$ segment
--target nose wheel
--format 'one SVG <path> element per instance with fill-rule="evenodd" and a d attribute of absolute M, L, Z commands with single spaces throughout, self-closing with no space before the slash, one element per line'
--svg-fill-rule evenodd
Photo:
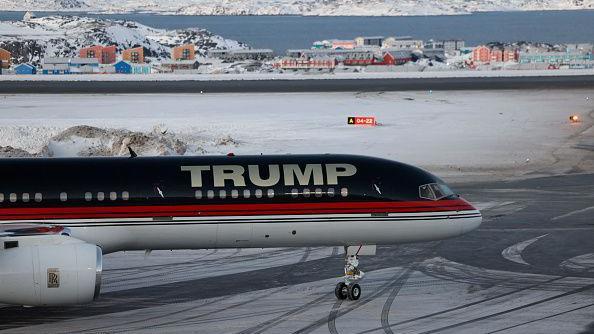
<path fill-rule="evenodd" d="M 338 282 L 335 288 L 335 294 L 338 300 L 344 300 L 348 298 L 350 300 L 357 300 L 360 298 L 361 294 L 361 289 L 360 285 L 356 283 L 349 285 L 347 285 L 343 282 Z"/>
<path fill-rule="evenodd" d="M 341 282 L 337 283 L 335 290 L 335 296 L 340 300 L 344 300 L 348 298 L 350 300 L 358 300 L 361 295 L 361 288 L 358 283 L 363 277 L 365 273 L 358 269 L 359 263 L 357 254 L 349 256 L 345 246 L 345 260 L 344 275 Z"/>

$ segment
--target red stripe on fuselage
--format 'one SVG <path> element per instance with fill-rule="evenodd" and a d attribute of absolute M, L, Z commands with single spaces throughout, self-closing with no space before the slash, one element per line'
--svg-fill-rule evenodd
<path fill-rule="evenodd" d="M 387 202 L 344 202 L 261 204 L 230 204 L 196 205 L 118 206 L 72 207 L 30 208 L 0 208 L 0 220 L 64 219 L 113 218 L 177 217 L 208 216 L 243 216 L 266 215 L 336 214 L 371 213 L 407 213 L 475 210 L 470 204 L 462 199 L 453 200 L 425 201 Z"/>

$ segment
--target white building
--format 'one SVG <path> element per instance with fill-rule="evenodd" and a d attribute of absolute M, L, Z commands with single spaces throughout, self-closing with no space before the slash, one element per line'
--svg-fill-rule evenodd
<path fill-rule="evenodd" d="M 28 21 L 32 19 L 36 18 L 36 17 L 35 13 L 31 12 L 32 11 L 28 11 L 24 14 L 23 19 L 23 21 Z"/>
<path fill-rule="evenodd" d="M 416 40 L 409 36 L 400 36 L 398 37 L 389 37 L 383 40 L 382 48 L 387 48 L 395 50 L 408 50 L 421 49 L 425 46 L 422 40 Z"/>

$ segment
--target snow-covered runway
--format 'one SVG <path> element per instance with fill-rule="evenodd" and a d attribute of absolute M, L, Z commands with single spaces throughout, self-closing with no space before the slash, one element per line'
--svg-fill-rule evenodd
<path fill-rule="evenodd" d="M 0 95 L 0 146 L 11 146 L 31 153 L 54 156 L 127 154 L 121 146 L 130 143 L 141 154 L 224 154 L 230 152 L 237 154 L 346 153 L 382 156 L 421 166 L 448 177 L 475 175 L 514 176 L 553 167 L 556 172 L 564 172 L 581 164 L 584 151 L 572 148 L 587 142 L 593 135 L 591 127 L 594 105 L 594 90 L 571 90 L 529 91 L 490 91 L 350 93 L 246 94 L 48 95 Z M 375 116 L 380 125 L 372 128 L 363 128 L 347 125 L 347 116 Z M 579 114 L 583 122 L 571 125 L 567 117 L 572 114 Z M 82 125 L 96 127 L 89 129 L 63 131 L 68 128 Z"/>

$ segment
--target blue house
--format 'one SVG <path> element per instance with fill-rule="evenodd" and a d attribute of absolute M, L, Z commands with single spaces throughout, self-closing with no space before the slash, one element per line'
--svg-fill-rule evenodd
<path fill-rule="evenodd" d="M 20 64 L 14 67 L 15 74 L 20 75 L 30 75 L 38 73 L 36 67 L 30 64 L 24 63 L 22 64 Z"/>
<path fill-rule="evenodd" d="M 115 71 L 116 73 L 125 74 L 131 74 L 132 72 L 132 64 L 126 61 L 122 60 L 114 64 Z"/>
<path fill-rule="evenodd" d="M 151 72 L 151 68 L 150 66 L 146 64 L 141 64 L 133 63 L 126 61 L 122 60 L 115 64 L 114 63 L 115 73 L 128 74 L 150 74 Z"/>

